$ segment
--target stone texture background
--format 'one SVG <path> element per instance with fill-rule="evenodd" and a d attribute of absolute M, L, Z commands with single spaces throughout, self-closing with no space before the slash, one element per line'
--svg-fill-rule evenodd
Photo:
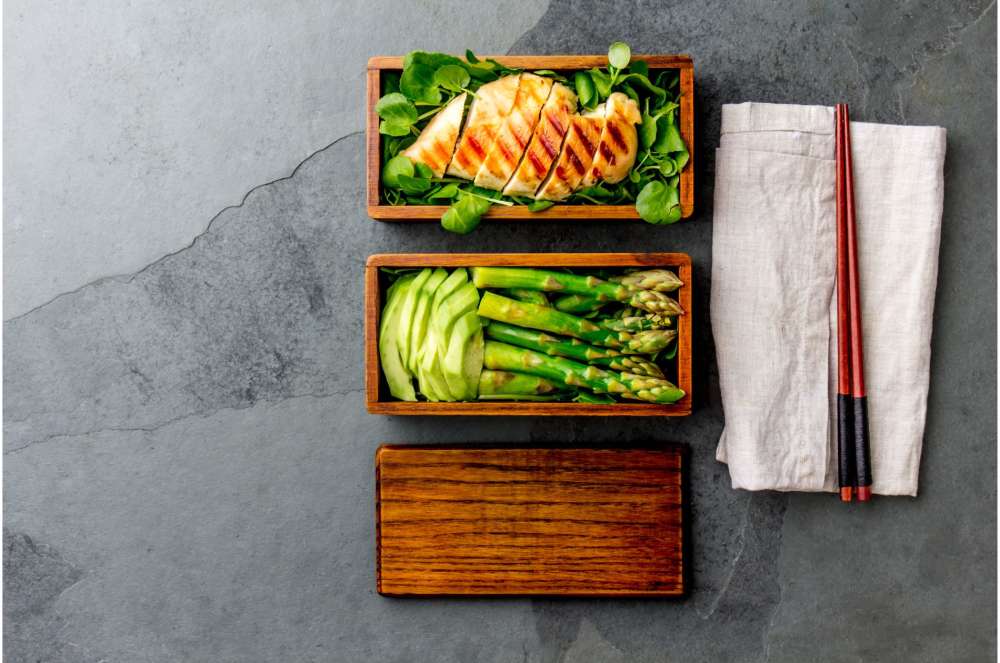
<path fill-rule="evenodd" d="M 993 661 L 996 647 L 996 9 L 992 3 L 825 4 L 767 5 L 754 2 L 554 2 L 547 6 L 506 1 L 479 8 L 460 3 L 277 3 L 248 9 L 235 2 L 135 4 L 124 10 L 8 1 L 5 7 L 5 151 L 4 540 L 5 660 L 14 661 L 944 661 Z M 828 103 L 844 99 L 861 120 L 939 124 L 948 128 L 947 186 L 928 422 L 920 498 L 879 500 L 866 509 L 846 509 L 828 496 L 736 492 L 713 457 L 722 422 L 707 312 L 713 161 L 721 103 L 747 100 Z M 599 52 L 619 38 L 639 52 L 690 52 L 696 60 L 698 191 L 695 219 L 667 229 L 633 224 L 486 224 L 470 237 L 447 236 L 434 225 L 373 223 L 363 212 L 363 62 L 369 55 L 423 48 L 529 53 Z M 378 251 L 538 250 L 682 250 L 696 261 L 696 412 L 679 421 L 412 419 L 368 416 L 362 402 L 361 280 L 364 257 Z M 685 601 L 487 600 L 388 600 L 374 594 L 372 457 L 380 442 L 627 442 L 680 441 L 690 444 L 694 590 Z"/>

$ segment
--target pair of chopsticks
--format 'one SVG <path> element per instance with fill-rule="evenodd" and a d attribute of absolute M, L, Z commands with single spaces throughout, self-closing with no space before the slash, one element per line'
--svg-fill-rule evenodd
<path fill-rule="evenodd" d="M 871 496 L 871 474 L 867 404 L 863 368 L 863 342 L 860 303 L 860 290 L 849 115 L 847 104 L 839 104 L 835 106 L 836 168 L 837 296 L 838 330 L 838 386 L 837 409 L 838 439 L 838 473 L 841 501 L 851 502 L 856 491 L 858 501 L 868 501 Z"/>

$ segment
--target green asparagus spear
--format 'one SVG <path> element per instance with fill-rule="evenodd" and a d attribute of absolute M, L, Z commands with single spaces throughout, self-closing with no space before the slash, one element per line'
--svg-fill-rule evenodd
<path fill-rule="evenodd" d="M 548 298 L 542 291 L 519 288 L 514 288 L 506 290 L 506 295 L 513 299 L 520 301 L 536 304 L 542 306 L 550 306 Z"/>
<path fill-rule="evenodd" d="M 590 363 L 600 366 L 622 372 L 632 373 L 643 376 L 661 378 L 665 377 L 663 372 L 657 364 L 638 355 L 624 355 L 620 356 L 596 360 Z"/>
<path fill-rule="evenodd" d="M 667 334 L 668 330 L 650 330 L 636 333 L 611 331 L 588 320 L 558 311 L 552 308 L 516 301 L 491 292 L 485 292 L 479 304 L 479 315 L 492 320 L 573 337 L 598 345 L 617 349 L 626 354 L 652 354 L 666 347 L 676 334 Z"/>
<path fill-rule="evenodd" d="M 560 391 L 560 387 L 547 379 L 538 376 L 508 371 L 496 371 L 487 369 L 482 371 L 479 378 L 478 398 L 485 398 L 503 396 L 532 396 L 550 394 Z"/>
<path fill-rule="evenodd" d="M 676 300 L 669 296 L 661 292 L 650 290 L 638 290 L 627 302 L 634 307 L 650 313 L 666 316 L 684 315 L 684 310 Z"/>
<path fill-rule="evenodd" d="M 673 272 L 663 269 L 641 271 L 623 275 L 609 277 L 609 281 L 645 290 L 653 290 L 661 292 L 671 292 L 678 289 L 683 283 Z M 553 304 L 557 309 L 569 313 L 588 313 L 598 310 L 606 304 L 606 300 L 601 299 L 594 295 L 574 294 L 560 297 Z"/>
<path fill-rule="evenodd" d="M 555 336 L 542 332 L 501 322 L 494 321 L 485 330 L 488 337 L 507 343 L 546 353 L 553 356 L 560 356 L 574 359 L 583 362 L 589 362 L 599 359 L 621 356 L 621 353 L 614 349 L 591 346 L 575 338 L 565 338 Z"/>
<path fill-rule="evenodd" d="M 677 335 L 676 330 L 658 329 L 652 329 L 638 332 L 613 332 L 621 336 L 626 336 L 630 337 L 622 351 L 626 354 L 638 354 L 653 355 L 665 349 L 673 342 Z"/>
<path fill-rule="evenodd" d="M 645 290 L 653 290 L 661 292 L 671 292 L 680 288 L 684 284 L 673 271 L 663 269 L 653 269 L 629 273 L 621 276 L 612 277 L 610 280 L 624 285 L 636 287 Z"/>
<path fill-rule="evenodd" d="M 560 297 L 554 301 L 553 306 L 557 309 L 564 312 L 577 314 L 590 313 L 599 310 L 608 302 L 591 295 L 571 294 Z"/>
<path fill-rule="evenodd" d="M 615 331 L 627 331 L 636 332 L 654 329 L 662 329 L 669 325 L 669 319 L 662 316 L 628 316 L 620 318 L 610 318 L 601 320 L 597 323 L 602 327 Z"/>
<path fill-rule="evenodd" d="M 471 270 L 474 283 L 479 288 L 522 288 L 546 291 L 554 291 L 593 296 L 603 301 L 620 301 L 650 312 L 671 315 L 681 315 L 683 311 L 676 301 L 662 293 L 651 290 L 641 290 L 633 286 L 613 283 L 591 276 L 585 276 L 542 270 L 523 268 L 493 267 L 476 267 Z"/>
<path fill-rule="evenodd" d="M 494 341 L 486 341 L 484 356 L 484 367 L 493 370 L 505 370 L 532 374 L 569 386 L 584 387 L 598 393 L 616 394 L 626 398 L 657 403 L 673 403 L 684 396 L 684 392 L 667 380 L 605 370 L 595 367 Z"/>
<path fill-rule="evenodd" d="M 485 330 L 487 337 L 513 345 L 541 352 L 553 356 L 559 356 L 616 370 L 652 377 L 663 377 L 663 373 L 656 364 L 644 358 L 634 355 L 624 355 L 616 350 L 591 346 L 577 339 L 553 336 L 544 332 L 518 327 L 501 322 L 492 322 Z"/>

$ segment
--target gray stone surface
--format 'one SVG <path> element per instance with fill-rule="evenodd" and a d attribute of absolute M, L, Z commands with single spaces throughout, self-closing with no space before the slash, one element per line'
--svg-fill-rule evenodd
<path fill-rule="evenodd" d="M 929 3 L 922 7 L 805 5 L 763 11 L 757 3 L 695 2 L 658 6 L 558 1 L 509 49 L 513 52 L 597 52 L 619 37 L 641 52 L 690 52 L 695 56 L 698 100 L 698 200 L 695 220 L 667 229 L 634 224 L 487 224 L 470 237 L 445 236 L 435 225 L 383 224 L 367 220 L 362 207 L 363 137 L 348 124 L 289 178 L 261 186 L 211 220 L 178 188 L 163 209 L 198 233 L 191 245 L 121 277 L 99 280 L 5 323 L 5 659 L 12 661 L 797 661 L 993 661 L 996 642 L 996 385 L 995 10 L 993 5 Z M 722 422 L 707 312 L 713 158 L 721 103 L 748 99 L 810 103 L 851 102 L 858 119 L 941 124 L 949 129 L 946 202 L 929 415 L 920 498 L 879 500 L 864 509 L 845 509 L 831 497 L 731 491 L 727 471 L 712 459 Z M 696 413 L 678 421 L 413 419 L 367 416 L 361 393 L 361 278 L 365 255 L 383 251 L 525 250 L 683 250 L 696 264 Z M 489 600 L 388 600 L 374 594 L 372 457 L 379 442 L 630 442 L 685 441 L 691 446 L 693 592 L 684 601 Z M 385 7 L 383 22 L 362 35 L 349 25 L 276 26 L 359 44 L 357 60 L 390 48 L 384 36 L 405 33 L 409 44 L 480 45 L 481 17 L 437 9 L 446 31 Z M 233 181 L 216 163 L 189 186 L 201 204 Z M 286 130 L 266 122 L 244 131 L 247 140 L 280 141 Z M 191 24 L 220 20 L 214 4 L 198 10 Z M 65 187 L 68 174 L 55 168 L 38 180 Z M 74 228 L 49 219 L 55 233 L 72 241 Z M 133 192 L 155 185 L 142 173 L 132 176 Z M 38 255 L 14 253 L 12 271 Z M 227 62 L 244 75 L 254 62 Z M 275 167 L 263 154 L 254 168 Z M 300 117 L 299 101 L 283 100 Z"/>
<path fill-rule="evenodd" d="M 357 0 L 248 3 L 236 0 L 106 3 L 9 1 L 4 3 L 5 150 L 4 317 L 10 318 L 97 278 L 129 273 L 186 244 L 218 209 L 237 202 L 250 187 L 284 176 L 312 152 L 341 136 L 364 128 L 362 99 L 367 57 L 431 47 L 463 51 L 470 42 L 481 52 L 502 52 L 540 17 L 545 5 L 507 0 L 469 5 L 461 0 L 392 3 Z M 466 29 L 447 29 L 457 19 Z"/>

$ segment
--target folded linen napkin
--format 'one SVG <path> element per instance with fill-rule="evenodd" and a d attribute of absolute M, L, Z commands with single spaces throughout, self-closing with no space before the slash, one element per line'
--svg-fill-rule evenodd
<path fill-rule="evenodd" d="M 721 142 L 716 161 L 711 309 L 725 422 L 716 457 L 729 466 L 733 487 L 752 490 L 831 491 L 837 490 L 835 406 L 836 386 L 835 209 L 834 113 L 831 107 L 747 103 L 723 106 Z M 916 496 L 929 381 L 930 345 L 943 198 L 944 128 L 851 123 L 872 468 L 875 494 Z"/>

